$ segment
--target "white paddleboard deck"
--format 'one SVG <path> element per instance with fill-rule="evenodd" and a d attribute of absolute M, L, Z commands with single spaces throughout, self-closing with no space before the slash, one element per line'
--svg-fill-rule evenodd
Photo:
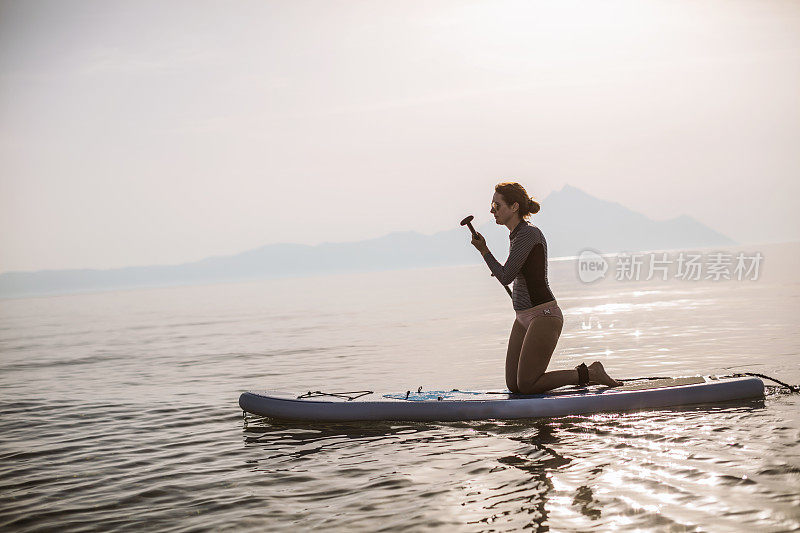
<path fill-rule="evenodd" d="M 574 387 L 562 388 L 542 395 L 515 395 L 505 391 L 412 391 L 408 393 L 376 393 L 368 391 L 357 397 L 358 393 L 336 396 L 315 392 L 302 395 L 273 392 L 245 392 L 240 396 L 239 405 L 247 413 L 283 420 L 328 421 L 456 421 L 550 417 L 607 412 L 617 412 L 714 402 L 760 398 L 764 397 L 764 384 L 760 379 L 752 377 L 732 377 L 696 376 L 633 382 L 617 388 L 598 387 Z"/>

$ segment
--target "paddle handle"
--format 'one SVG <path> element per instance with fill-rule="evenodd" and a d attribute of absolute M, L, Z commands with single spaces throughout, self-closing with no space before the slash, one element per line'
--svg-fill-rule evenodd
<path fill-rule="evenodd" d="M 471 232 L 473 238 L 477 238 L 478 235 L 471 222 L 474 217 L 470 215 L 461 221 L 461 225 L 466 225 Z M 506 285 L 502 285 L 508 294 L 513 300 L 513 295 L 511 289 Z M 495 274 L 491 274 L 493 278 Z"/>

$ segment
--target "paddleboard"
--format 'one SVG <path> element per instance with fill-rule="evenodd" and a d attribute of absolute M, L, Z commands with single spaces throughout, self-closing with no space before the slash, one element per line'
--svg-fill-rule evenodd
<path fill-rule="evenodd" d="M 750 377 L 692 376 L 688 377 L 635 381 L 616 388 L 596 386 L 586 387 L 565 387 L 541 395 L 518 395 L 505 391 L 425 391 L 419 390 L 400 393 L 378 393 L 370 391 L 329 392 L 313 391 L 303 394 L 291 394 L 276 392 L 243 392 L 239 399 L 239 406 L 247 413 L 282 420 L 319 421 L 457 421 L 551 417 L 607 412 L 620 412 L 704 403 L 759 398 L 764 397 L 764 384 L 759 378 Z"/>

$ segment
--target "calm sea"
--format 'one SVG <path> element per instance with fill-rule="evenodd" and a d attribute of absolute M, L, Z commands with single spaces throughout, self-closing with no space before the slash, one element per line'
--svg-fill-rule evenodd
<path fill-rule="evenodd" d="M 243 419 L 236 400 L 247 389 L 405 391 L 411 389 L 502 388 L 505 344 L 513 319 L 510 300 L 484 266 L 472 266 L 9 300 L 0 300 L 0 529 L 17 531 L 60 530 L 198 531 L 205 530 L 502 531 L 531 530 L 788 531 L 800 529 L 800 396 L 771 392 L 763 401 L 716 404 L 644 412 L 527 420 L 449 423 L 289 424 Z M 761 372 L 794 384 L 800 383 L 798 244 L 735 247 L 724 252 L 763 253 L 758 280 L 616 280 L 613 265 L 604 280 L 589 284 L 579 281 L 574 260 L 551 261 L 551 286 L 565 314 L 565 327 L 550 368 L 566 368 L 600 358 L 614 377 Z"/>

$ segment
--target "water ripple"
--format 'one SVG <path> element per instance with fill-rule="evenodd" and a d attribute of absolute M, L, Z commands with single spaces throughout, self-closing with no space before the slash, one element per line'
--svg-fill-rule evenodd
<path fill-rule="evenodd" d="M 534 420 L 430 423 L 296 424 L 242 418 L 235 401 L 244 388 L 279 388 L 285 390 L 405 390 L 418 387 L 491 389 L 501 386 L 507 329 L 513 316 L 490 285 L 485 294 L 472 283 L 478 269 L 446 269 L 435 281 L 447 298 L 432 298 L 432 272 L 375 274 L 368 291 L 360 279 L 303 281 L 292 291 L 270 283 L 144 291 L 4 303 L 0 340 L 0 529 L 19 531 L 147 530 L 170 531 L 235 530 L 461 531 L 580 530 L 785 531 L 800 530 L 800 397 L 774 392 L 763 400 L 650 411 Z M 551 365 L 564 369 L 599 354 L 617 376 L 723 373 L 749 368 L 800 382 L 796 304 L 799 284 L 734 290 L 702 284 L 676 287 L 596 288 L 557 286 L 568 319 Z M 746 306 L 757 311 L 745 316 L 738 310 Z"/>

